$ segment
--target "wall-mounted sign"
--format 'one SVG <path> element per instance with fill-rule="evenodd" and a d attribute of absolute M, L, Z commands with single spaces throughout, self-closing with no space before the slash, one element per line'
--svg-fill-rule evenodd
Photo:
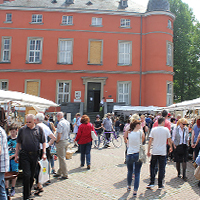
<path fill-rule="evenodd" d="M 78 99 L 76 100 L 81 99 L 81 91 L 75 91 L 75 99 Z"/>
<path fill-rule="evenodd" d="M 81 99 L 74 99 L 74 102 L 81 102 Z"/>
<path fill-rule="evenodd" d="M 106 99 L 106 102 L 114 102 L 114 99 Z"/>

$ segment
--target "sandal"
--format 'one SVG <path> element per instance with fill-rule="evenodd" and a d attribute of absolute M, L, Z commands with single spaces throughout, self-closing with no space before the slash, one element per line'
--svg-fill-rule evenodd
<path fill-rule="evenodd" d="M 38 195 L 38 197 L 40 193 L 44 191 L 43 187 L 39 188 L 38 188 L 36 192 L 35 191 L 34 195 Z"/>

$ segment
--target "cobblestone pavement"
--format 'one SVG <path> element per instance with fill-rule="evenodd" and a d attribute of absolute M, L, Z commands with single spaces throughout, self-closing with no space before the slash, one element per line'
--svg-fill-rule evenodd
<path fill-rule="evenodd" d="M 123 143 L 123 146 L 119 148 L 114 148 L 111 144 L 111 147 L 103 150 L 93 149 L 91 151 L 91 169 L 87 170 L 86 168 L 80 168 L 80 154 L 74 154 L 72 159 L 66 161 L 69 172 L 69 179 L 65 180 L 61 180 L 51 177 L 52 184 L 44 187 L 44 191 L 40 197 L 35 197 L 35 199 L 45 200 L 68 199 L 92 199 L 97 200 L 104 199 L 108 200 L 115 199 L 123 200 L 124 199 L 134 199 L 132 193 L 134 191 L 128 192 L 126 190 L 127 183 L 126 182 L 127 169 L 124 163 L 124 153 L 125 147 Z M 194 200 L 200 199 L 200 190 L 197 186 L 198 182 L 193 175 L 194 169 L 190 161 L 189 163 L 188 161 L 187 172 L 188 181 L 186 182 L 176 176 L 177 175 L 174 162 L 168 162 L 166 167 L 165 182 L 165 188 L 162 190 L 158 190 L 156 185 L 152 190 L 146 189 L 146 186 L 149 182 L 149 160 L 143 165 L 141 170 L 140 185 L 136 199 L 149 199 L 153 200 L 158 199 L 189 200 L 187 199 Z M 19 180 L 16 190 L 16 195 L 11 199 L 15 200 L 22 199 L 22 188 Z M 55 161 L 56 170 L 58 166 L 58 161 Z"/>

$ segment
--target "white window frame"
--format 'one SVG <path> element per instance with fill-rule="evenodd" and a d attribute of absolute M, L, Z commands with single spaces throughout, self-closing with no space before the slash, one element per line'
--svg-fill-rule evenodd
<path fill-rule="evenodd" d="M 43 23 L 43 15 L 41 14 L 32 14 L 32 18 L 31 23 L 35 23 L 33 24 L 38 23 L 40 24 Z M 35 21 L 34 19 L 35 17 Z"/>
<path fill-rule="evenodd" d="M 103 40 L 89 39 L 89 45 L 88 58 L 88 64 L 97 65 L 102 65 L 103 63 Z M 100 41 L 102 43 L 101 50 L 101 59 L 100 64 L 94 64 L 90 62 L 90 42 L 92 42 L 93 41 Z"/>
<path fill-rule="evenodd" d="M 73 52 L 74 40 L 71 38 L 59 38 L 58 41 L 58 60 L 57 62 L 61 64 L 73 64 Z M 71 42 L 71 51 L 66 50 L 62 51 L 61 48 L 61 43 L 62 41 L 69 42 Z M 70 57 L 71 61 L 70 60 L 68 63 L 67 58 L 66 56 L 64 61 L 61 61 L 61 53 L 64 53 L 65 55 L 65 56 L 70 53 Z"/>
<path fill-rule="evenodd" d="M 169 106 L 173 104 L 173 82 L 171 81 L 167 81 L 166 88 L 166 106 Z M 171 93 L 168 93 L 168 85 L 172 86 L 171 87 Z"/>
<path fill-rule="evenodd" d="M 166 48 L 166 65 L 173 67 L 173 43 L 169 41 L 167 41 Z"/>
<path fill-rule="evenodd" d="M 43 38 L 37 37 L 28 37 L 27 44 L 27 55 L 26 59 L 27 63 L 40 63 L 42 62 L 43 42 Z M 34 41 L 40 41 L 40 50 L 35 49 L 31 50 L 30 48 L 30 44 L 31 40 Z M 36 54 L 39 53 L 39 59 L 40 60 L 36 61 Z M 30 56 L 30 52 L 33 52 L 34 56 Z M 30 57 L 33 57 L 33 61 L 30 61 Z M 34 49 L 37 45 L 36 42 L 34 46 Z"/>
<path fill-rule="evenodd" d="M 9 82 L 7 79 L 0 79 L 0 90 L 6 90 L 7 91 L 8 90 L 8 86 Z M 6 89 L 2 89 L 2 83 L 5 82 L 7 83 L 7 85 Z"/>
<path fill-rule="evenodd" d="M 10 62 L 11 58 L 11 50 L 12 38 L 10 37 L 4 37 L 3 35 L 2 40 L 2 46 L 1 50 L 2 48 L 1 55 L 1 62 Z M 9 49 L 6 49 L 5 46 L 7 44 L 4 44 L 5 40 L 9 40 Z M 8 58 L 9 59 L 5 60 L 5 52 L 8 52 L 9 53 Z"/>
<path fill-rule="evenodd" d="M 12 21 L 12 13 L 6 13 L 6 23 L 11 23 Z M 9 16 L 11 17 L 8 17 Z"/>
<path fill-rule="evenodd" d="M 73 16 L 71 16 L 63 15 L 62 18 L 62 25 L 73 25 Z"/>
<path fill-rule="evenodd" d="M 128 66 L 132 65 L 132 41 L 127 41 L 119 40 L 118 43 L 118 65 L 121 66 Z M 129 52 L 130 53 L 126 53 L 124 50 L 124 52 L 120 52 L 120 46 L 122 45 L 126 46 L 124 45 L 128 45 L 128 43 L 130 47 Z M 129 62 L 125 62 L 124 63 L 120 60 L 120 57 L 123 56 L 124 62 L 125 60 L 125 59 L 129 54 Z"/>
<path fill-rule="evenodd" d="M 127 7 L 128 5 L 128 4 L 127 0 L 121 0 L 121 3 L 122 7 Z"/>
<path fill-rule="evenodd" d="M 123 28 L 130 28 L 130 26 L 131 20 L 129 19 L 122 18 L 120 21 L 120 27 Z"/>
<path fill-rule="evenodd" d="M 96 17 L 92 17 L 92 20 L 91 25 L 93 26 L 97 26 L 102 27 L 102 18 Z"/>
<path fill-rule="evenodd" d="M 168 26 L 166 26 L 170 29 L 172 29 L 172 21 L 170 20 L 168 20 Z"/>
<path fill-rule="evenodd" d="M 120 94 L 123 95 L 123 100 L 124 100 L 124 95 L 128 95 L 128 102 L 126 102 L 126 105 L 130 105 L 131 103 L 131 91 L 132 81 L 118 81 L 117 84 L 117 102 L 124 102 L 124 101 L 118 101 L 120 100 L 119 96 Z M 129 86 L 128 90 L 130 90 L 126 93 L 119 93 L 119 90 L 120 84 L 123 84 L 123 87 L 125 87 L 125 84 L 128 84 L 128 88 Z"/>
<path fill-rule="evenodd" d="M 70 95 L 68 97 L 68 102 L 60 102 L 62 103 L 66 103 L 71 102 L 71 89 L 72 81 L 70 80 L 57 80 L 56 83 L 56 101 L 58 105 L 59 103 L 59 97 L 58 99 L 59 94 L 65 95 L 64 94 Z M 59 92 L 59 83 L 65 83 L 69 84 L 69 92 L 65 93 L 63 92 Z M 64 98 L 63 96 L 62 98 Z"/>

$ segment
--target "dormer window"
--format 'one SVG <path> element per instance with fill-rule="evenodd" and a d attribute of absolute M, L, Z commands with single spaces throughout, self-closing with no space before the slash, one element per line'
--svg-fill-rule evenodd
<path fill-rule="evenodd" d="M 65 0 L 65 4 L 74 4 L 74 0 Z"/>
<path fill-rule="evenodd" d="M 128 7 L 128 0 L 121 0 L 121 6 L 124 8 Z"/>

